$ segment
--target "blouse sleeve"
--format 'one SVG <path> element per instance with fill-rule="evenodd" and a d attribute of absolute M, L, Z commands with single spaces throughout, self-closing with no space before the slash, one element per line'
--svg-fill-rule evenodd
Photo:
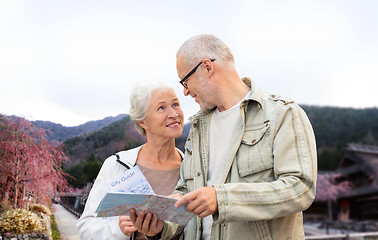
<path fill-rule="evenodd" d="M 123 234 L 119 227 L 118 221 L 119 217 L 97 218 L 97 213 L 95 212 L 100 202 L 106 193 L 108 188 L 108 181 L 118 172 L 122 171 L 121 165 L 116 163 L 116 160 L 114 156 L 112 156 L 106 159 L 99 173 L 91 190 L 86 203 L 85 208 L 82 215 L 77 222 L 81 239 L 91 240 L 98 239 L 108 240 L 119 239 L 126 240 L 131 238 Z"/>

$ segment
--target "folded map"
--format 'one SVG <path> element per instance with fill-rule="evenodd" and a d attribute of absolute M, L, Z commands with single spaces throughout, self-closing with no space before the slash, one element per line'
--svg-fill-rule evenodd
<path fill-rule="evenodd" d="M 152 188 L 147 180 L 138 166 L 136 166 L 114 177 L 109 183 L 109 188 L 108 192 L 125 192 L 132 193 L 151 194 L 155 194 Z"/>
<path fill-rule="evenodd" d="M 140 194 L 136 193 L 116 192 L 108 192 L 103 199 L 99 205 L 96 211 L 98 213 L 97 217 L 104 217 L 124 215 L 128 215 L 131 208 L 135 208 L 137 215 L 142 209 L 143 211 L 153 213 L 157 215 L 158 219 L 172 222 L 177 223 L 182 225 L 186 225 L 193 216 L 194 218 L 194 214 L 190 212 L 186 212 L 183 205 L 179 208 L 175 208 L 174 205 L 177 200 L 173 198 L 171 198 L 164 196 L 152 194 Z"/>

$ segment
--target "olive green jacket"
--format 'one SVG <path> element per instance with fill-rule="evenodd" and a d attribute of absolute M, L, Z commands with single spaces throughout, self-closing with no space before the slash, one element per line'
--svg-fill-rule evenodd
<path fill-rule="evenodd" d="M 222 239 L 254 239 L 258 240 L 271 239 L 304 239 L 302 212 L 310 206 L 315 196 L 317 172 L 317 159 L 315 137 L 309 120 L 304 111 L 296 103 L 263 92 L 252 82 L 252 91 L 246 100 L 242 102 L 240 109 L 243 117 L 243 125 L 235 129 L 227 162 L 223 170 L 223 184 L 214 184 L 217 196 L 218 210 L 213 216 L 211 239 L 215 240 Z M 181 168 L 181 178 L 176 187 L 176 192 L 184 194 L 195 189 L 206 186 L 208 167 L 209 137 L 210 122 L 213 110 L 205 112 L 200 112 L 191 119 L 191 129 L 185 147 L 185 156 Z M 201 239 L 202 227 L 200 218 L 196 217 L 191 220 L 187 226 L 185 239 Z M 168 239 L 178 231 L 182 231 L 182 227 L 166 222 L 160 239 Z"/>

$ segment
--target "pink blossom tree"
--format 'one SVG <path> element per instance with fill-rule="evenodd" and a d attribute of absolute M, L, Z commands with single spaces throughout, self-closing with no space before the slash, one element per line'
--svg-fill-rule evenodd
<path fill-rule="evenodd" d="M 316 200 L 317 200 L 321 202 L 332 201 L 336 201 L 339 196 L 343 194 L 347 193 L 352 190 L 353 186 L 353 184 L 349 181 L 343 181 L 339 182 L 335 180 L 340 177 L 340 173 L 328 173 L 326 174 L 319 174 L 318 176 L 317 183 L 317 187 Z"/>
<path fill-rule="evenodd" d="M 325 174 L 319 174 L 317 180 L 317 189 L 316 196 L 315 200 L 321 202 L 325 202 L 327 203 L 328 213 L 328 218 L 332 220 L 332 202 L 336 202 L 336 201 L 340 195 L 347 193 L 352 190 L 353 186 L 353 184 L 349 181 L 342 181 L 340 182 L 336 180 L 338 178 L 342 175 L 338 173 L 327 173 Z"/>
<path fill-rule="evenodd" d="M 55 193 L 60 190 L 65 190 L 68 186 L 65 178 L 65 174 L 61 168 L 63 164 L 67 159 L 59 145 L 53 145 L 46 140 L 45 135 L 45 131 L 38 128 L 25 119 L 17 117 L 11 118 L 0 116 L 0 202 L 6 198 L 13 208 L 26 207 L 26 203 L 32 199 L 36 202 L 46 204 Z"/>

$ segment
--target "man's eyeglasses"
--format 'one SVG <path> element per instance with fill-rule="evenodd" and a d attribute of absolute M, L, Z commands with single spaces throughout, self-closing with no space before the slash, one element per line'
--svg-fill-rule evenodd
<path fill-rule="evenodd" d="M 180 84 L 182 84 L 184 88 L 186 88 L 187 90 L 188 87 L 186 82 L 190 76 L 194 73 L 201 64 L 203 61 L 203 60 L 198 64 L 185 76 L 180 80 Z M 212 62 L 216 60 L 214 59 L 208 59 Z"/>

